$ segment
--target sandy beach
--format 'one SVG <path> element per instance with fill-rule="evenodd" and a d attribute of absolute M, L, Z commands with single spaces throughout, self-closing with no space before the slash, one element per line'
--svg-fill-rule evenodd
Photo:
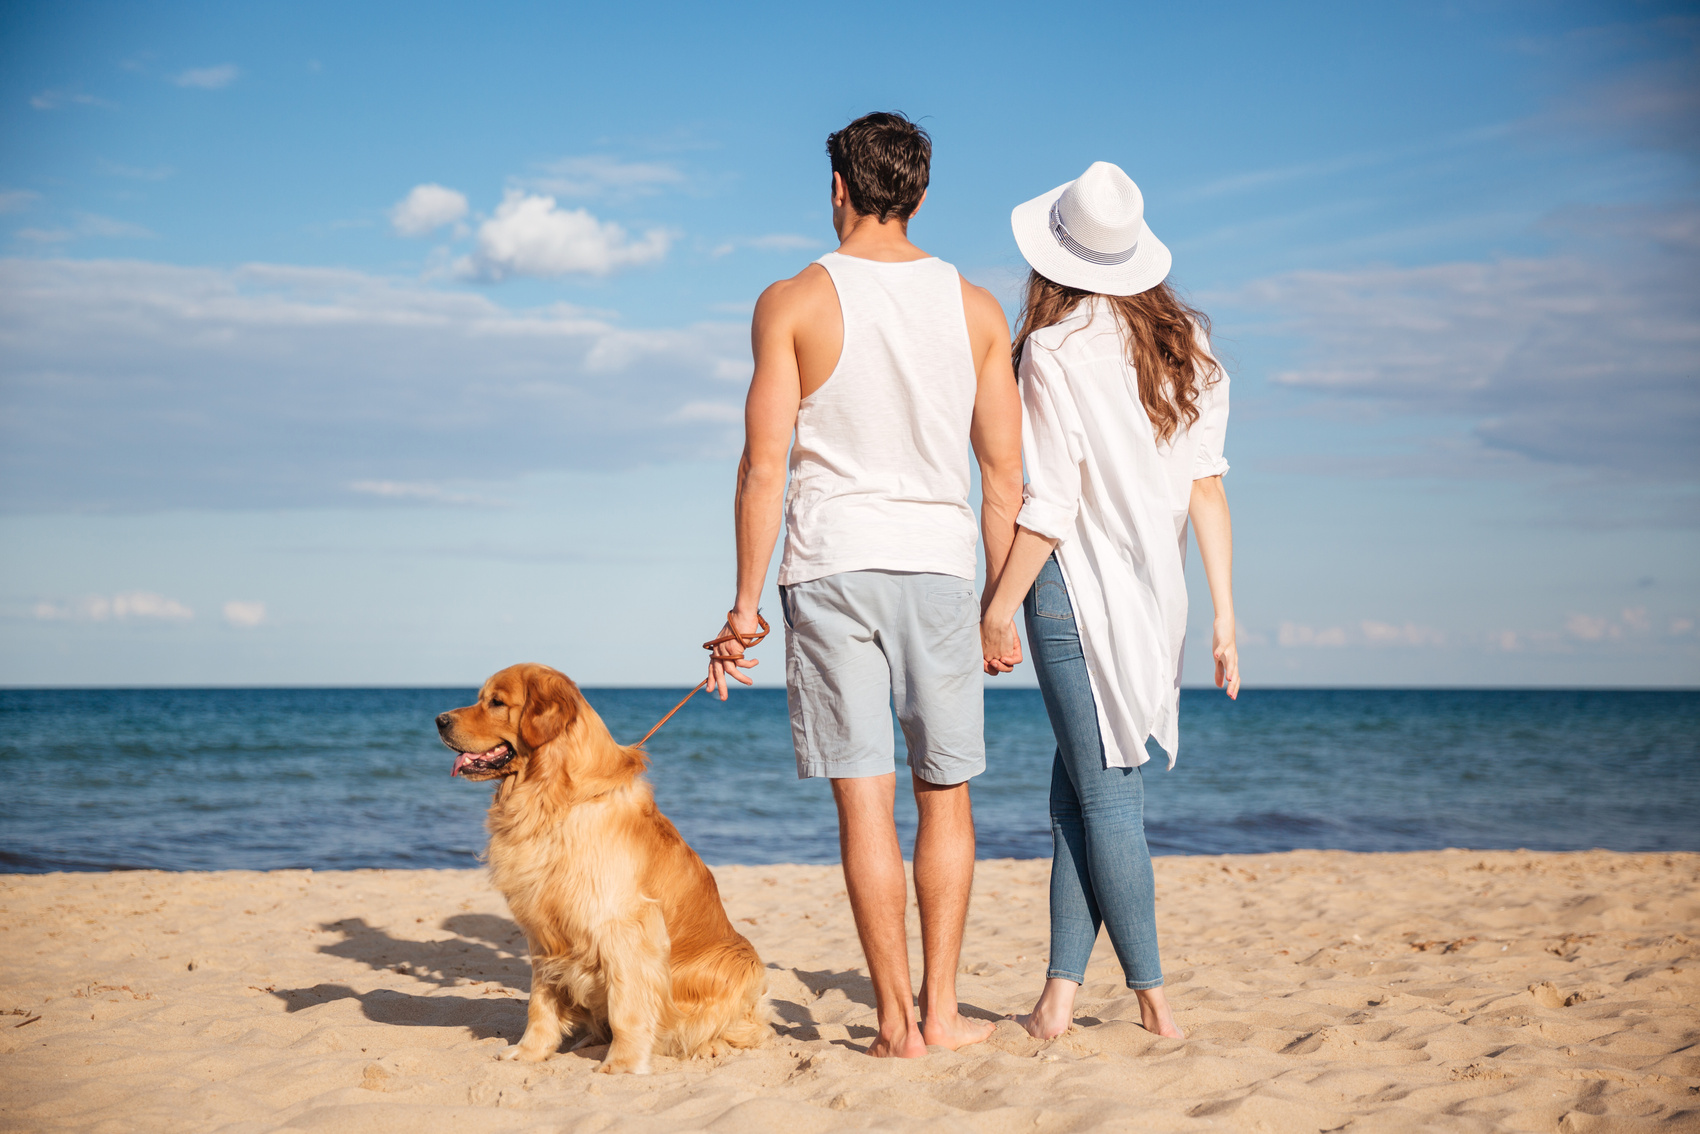
<path fill-rule="evenodd" d="M 593 1076 L 599 1048 L 524 1067 L 494 1059 L 522 1031 L 528 965 L 502 900 L 479 871 L 225 872 L 10 875 L 0 882 L 0 1127 L 8 1130 L 449 1132 L 577 1130 L 784 1132 L 872 1129 L 947 1131 L 1456 1129 L 1460 1130 L 1700 1130 L 1700 856 L 1449 851 L 1392 855 L 1327 852 L 1158 859 L 1159 914 L 1168 984 L 1187 1041 L 1150 1036 L 1102 940 L 1069 1035 L 1042 1043 L 1005 1021 L 986 1045 L 909 1062 L 877 1062 L 859 1054 L 873 1023 L 868 986 L 836 866 L 735 866 L 716 869 L 729 912 L 767 962 L 775 1035 L 763 1050 L 689 1063 L 660 1059 L 651 1078 Z M 960 986 L 966 1010 L 992 1019 L 1027 1007 L 1044 974 L 1047 861 L 980 862 Z"/>

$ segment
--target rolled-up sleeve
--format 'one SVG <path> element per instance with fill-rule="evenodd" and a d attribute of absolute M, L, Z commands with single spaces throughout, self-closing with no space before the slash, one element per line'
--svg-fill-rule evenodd
<path fill-rule="evenodd" d="M 1225 371 L 1218 367 L 1213 383 L 1201 392 L 1198 404 L 1199 417 L 1190 430 L 1197 444 L 1193 480 L 1223 475 L 1230 467 L 1224 456 L 1226 430 L 1229 411 L 1229 378 Z"/>
<path fill-rule="evenodd" d="M 1081 459 L 1083 451 L 1078 429 L 1073 427 L 1072 405 L 1061 375 L 1049 353 L 1029 340 L 1023 352 L 1020 373 L 1023 401 L 1023 448 L 1028 480 L 1023 491 L 1023 506 L 1017 517 L 1018 525 L 1047 538 L 1065 541 L 1073 532 L 1081 495 Z"/>

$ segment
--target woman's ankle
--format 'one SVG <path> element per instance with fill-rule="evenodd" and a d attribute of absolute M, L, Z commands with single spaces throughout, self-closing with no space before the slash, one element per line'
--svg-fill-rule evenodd
<path fill-rule="evenodd" d="M 1080 986 L 1080 982 L 1068 977 L 1047 977 L 1040 994 L 1038 1003 L 1072 1010 L 1073 1004 Z"/>

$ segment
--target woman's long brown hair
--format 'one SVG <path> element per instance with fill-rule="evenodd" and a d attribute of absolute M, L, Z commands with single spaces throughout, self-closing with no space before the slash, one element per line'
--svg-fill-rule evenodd
<path fill-rule="evenodd" d="M 1207 347 L 1211 325 L 1208 317 L 1179 298 L 1167 282 L 1133 296 L 1110 296 L 1061 285 L 1031 270 L 1012 348 L 1012 361 L 1019 372 L 1022 351 L 1030 335 L 1067 317 L 1082 302 L 1095 297 L 1108 301 L 1121 327 L 1130 361 L 1137 375 L 1140 398 L 1159 442 L 1168 441 L 1178 430 L 1188 428 L 1198 419 L 1197 397 L 1205 386 L 1214 382 L 1217 363 Z"/>

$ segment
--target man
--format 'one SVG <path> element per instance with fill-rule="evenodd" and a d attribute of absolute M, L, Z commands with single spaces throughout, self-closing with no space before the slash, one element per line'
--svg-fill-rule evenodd
<path fill-rule="evenodd" d="M 725 629 L 748 635 L 758 628 L 757 606 L 784 510 L 786 544 L 779 574 L 787 632 L 787 687 L 800 778 L 829 777 L 837 807 L 846 886 L 877 999 L 878 1031 L 870 1055 L 918 1058 L 930 1043 L 953 1048 L 987 1039 L 994 1025 L 959 1015 L 954 985 L 973 874 L 975 845 L 968 780 L 984 769 L 982 663 L 974 593 L 976 525 L 970 505 L 969 445 L 980 463 L 989 598 L 1009 549 L 1021 501 L 1020 400 L 1010 361 L 1007 322 L 996 299 L 908 241 L 907 224 L 925 198 L 932 146 L 926 133 L 898 113 L 863 116 L 828 138 L 838 250 L 763 292 L 752 318 L 755 371 L 746 403 L 746 442 L 736 484 L 737 594 Z M 894 819 L 893 704 L 905 734 L 919 819 L 913 862 L 925 955 L 918 1021 L 911 987 L 905 924 L 907 885 Z M 733 643 L 710 669 L 710 681 L 724 700 L 727 676 L 751 685 L 741 670 L 757 664 Z"/>

